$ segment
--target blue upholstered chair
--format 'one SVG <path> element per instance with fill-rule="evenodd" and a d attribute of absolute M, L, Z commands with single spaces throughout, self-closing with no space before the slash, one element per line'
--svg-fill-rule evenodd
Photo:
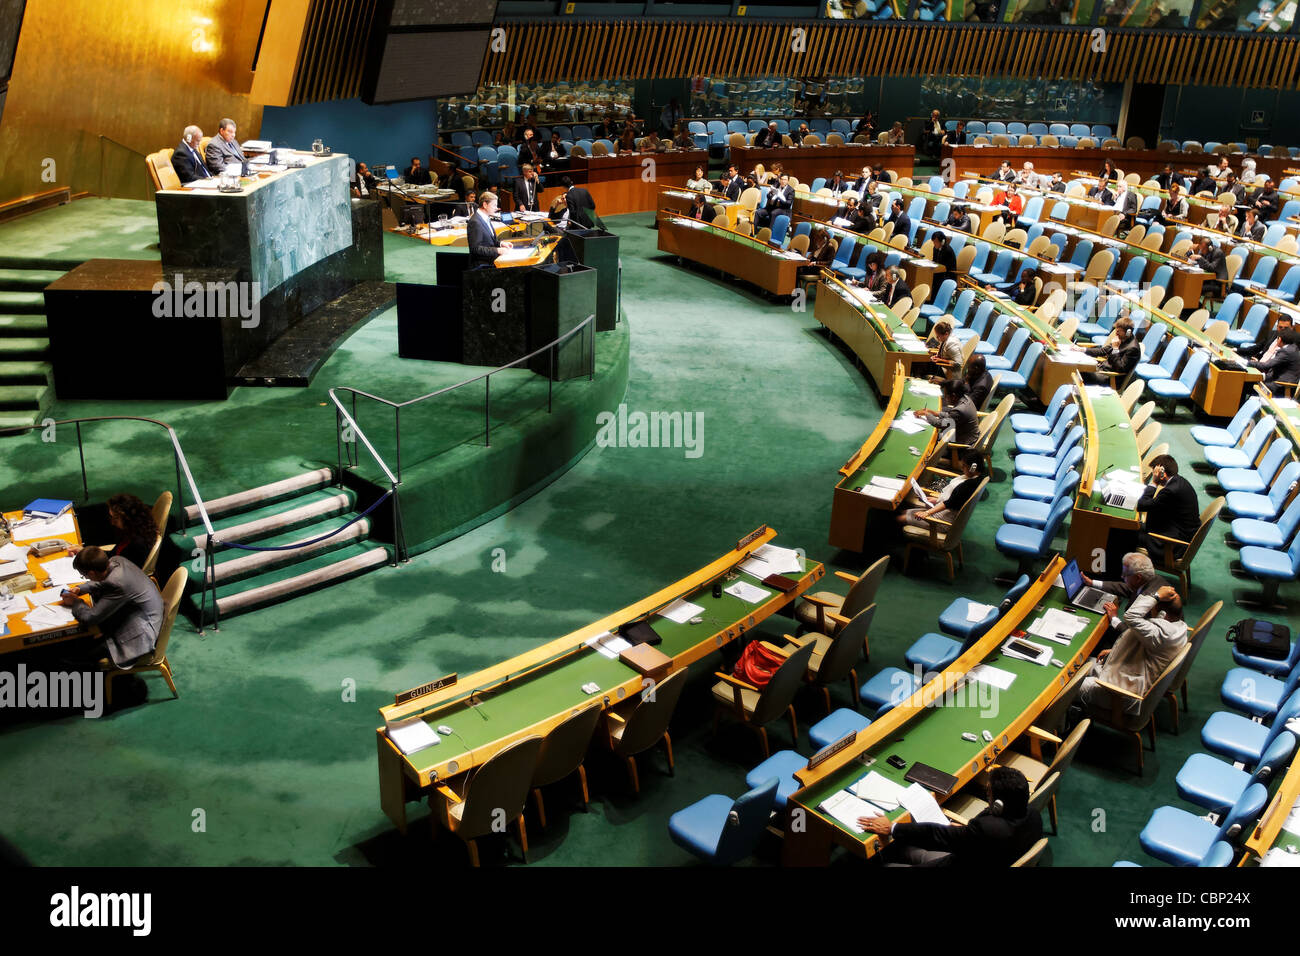
<path fill-rule="evenodd" d="M 1199 425 L 1193 426 L 1189 431 L 1190 437 L 1201 446 L 1233 447 L 1240 441 L 1247 427 L 1260 410 L 1262 403 L 1258 397 L 1252 396 L 1242 405 L 1226 427 Z"/>
<path fill-rule="evenodd" d="M 815 749 L 819 750 L 841 739 L 850 733 L 865 729 L 872 721 L 853 708 L 839 708 L 810 728 L 809 733 L 810 741 Z"/>
<path fill-rule="evenodd" d="M 1017 413 L 1010 416 L 1008 421 L 1014 433 L 1024 432 L 1044 434 L 1052 431 L 1067 399 L 1073 395 L 1073 387 L 1068 383 L 1058 387 L 1048 404 L 1043 414 L 1025 413 Z"/>
<path fill-rule="evenodd" d="M 1081 478 L 1078 471 L 1071 470 L 1064 473 L 1055 485 L 1052 498 L 1045 500 L 1010 498 L 1004 506 L 1003 517 L 1005 522 L 1043 528 L 1057 504 L 1064 500 L 1072 498 Z"/>
<path fill-rule="evenodd" d="M 1235 667 L 1226 674 L 1220 687 L 1220 697 L 1224 704 L 1233 709 L 1255 717 L 1268 718 L 1275 714 L 1282 704 L 1300 685 L 1300 668 L 1294 668 L 1282 678 L 1272 677 L 1246 667 Z"/>
<path fill-rule="evenodd" d="M 1217 481 L 1227 492 L 1260 495 L 1266 493 L 1286 463 L 1293 460 L 1293 449 L 1289 439 L 1277 437 L 1269 446 L 1257 465 L 1253 467 L 1220 469 L 1217 474 Z M 1235 503 L 1229 503 L 1229 510 L 1234 514 L 1239 515 L 1248 513 L 1239 509 Z M 1274 508 L 1269 515 L 1249 514 L 1256 517 L 1270 516 L 1279 510 Z"/>
<path fill-rule="evenodd" d="M 746 786 L 752 790 L 763 787 L 773 776 L 778 777 L 778 784 L 774 798 L 774 806 L 782 810 L 786 807 L 789 797 L 802 786 L 794 776 L 794 772 L 807 768 L 807 759 L 795 751 L 786 749 L 777 752 L 749 771 L 745 779 Z"/>
<path fill-rule="evenodd" d="M 1277 607 L 1277 593 L 1282 582 L 1296 580 L 1300 575 L 1300 535 L 1296 535 L 1286 551 L 1249 546 L 1242 549 L 1240 556 L 1241 565 L 1246 572 L 1260 581 L 1263 588 L 1262 599 L 1258 603 L 1268 607 Z"/>
<path fill-rule="evenodd" d="M 1174 404 L 1181 400 L 1190 398 L 1209 363 L 1209 357 L 1207 353 L 1198 349 L 1192 355 L 1185 364 L 1182 371 L 1177 378 L 1165 378 L 1148 380 L 1148 389 L 1159 398 L 1167 403 L 1168 410 L 1171 414 Z"/>
<path fill-rule="evenodd" d="M 1021 432 L 1015 436 L 1015 454 L 1046 455 L 1054 456 L 1064 440 L 1067 432 L 1079 418 L 1079 406 L 1072 403 L 1064 405 L 1053 426 L 1051 432 L 1044 434 L 1033 432 Z"/>
<path fill-rule="evenodd" d="M 1262 811 L 1268 797 L 1268 789 L 1261 784 L 1255 784 L 1247 788 L 1217 826 L 1201 817 L 1179 808 L 1164 806 L 1154 811 L 1139 837 L 1140 842 L 1145 852 L 1171 865 L 1184 866 L 1198 866 L 1217 843 L 1222 842 L 1235 846 Z"/>
<path fill-rule="evenodd" d="M 1061 460 L 1054 475 L 1050 477 L 1040 477 L 1029 475 L 1018 475 L 1013 478 L 1012 496 L 1018 500 L 1049 501 L 1055 498 L 1066 475 L 1075 470 L 1084 453 L 1084 449 L 1075 444 Z"/>
<path fill-rule="evenodd" d="M 721 866 L 731 865 L 750 855 L 757 846 L 767 824 L 776 799 L 780 778 L 774 775 L 735 800 L 720 794 L 712 794 L 672 815 L 668 824 L 670 836 L 674 843 L 708 863 Z"/>
<path fill-rule="evenodd" d="M 1296 737 L 1287 731 L 1276 737 L 1252 772 L 1235 766 L 1209 754 L 1195 753 L 1189 756 L 1176 775 L 1176 787 L 1181 798 L 1206 810 L 1220 812 L 1235 804 L 1249 786 L 1258 783 L 1267 785 L 1280 770 L 1284 772 L 1295 749 Z"/>
<path fill-rule="evenodd" d="M 1252 766 L 1258 763 L 1276 738 L 1283 732 L 1297 730 L 1286 725 L 1300 715 L 1300 690 L 1296 690 L 1283 704 L 1270 722 L 1262 723 L 1239 714 L 1226 711 L 1215 711 L 1204 723 L 1201 733 L 1202 744 L 1209 750 L 1230 760 Z"/>
<path fill-rule="evenodd" d="M 1232 468 L 1244 468 L 1252 466 L 1259 458 L 1269 440 L 1273 438 L 1276 432 L 1276 420 L 1270 415 L 1266 415 L 1250 425 L 1239 445 L 1235 442 L 1229 444 L 1220 442 L 1208 443 L 1204 455 L 1204 461 L 1217 470 Z"/>
<path fill-rule="evenodd" d="M 1066 438 L 1058 450 L 1056 456 L 1026 455 L 1016 455 L 1013 466 L 1016 477 L 1026 476 L 1053 479 L 1057 472 L 1062 461 L 1070 451 L 1082 442 L 1085 432 L 1082 426 L 1076 425 L 1067 433 Z"/>
<path fill-rule="evenodd" d="M 1053 540 L 1074 505 L 1071 499 L 1067 498 L 1060 501 L 1054 506 L 1042 528 L 1016 524 L 1003 524 L 996 532 L 994 544 L 1000 552 L 1017 560 L 1019 574 L 1025 574 L 1033 563 L 1041 564 L 1052 550 Z"/>

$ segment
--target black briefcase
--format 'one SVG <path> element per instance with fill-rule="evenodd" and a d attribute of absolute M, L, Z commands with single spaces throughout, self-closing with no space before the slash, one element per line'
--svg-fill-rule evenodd
<path fill-rule="evenodd" d="M 1280 660 L 1286 659 L 1290 652 L 1289 628 L 1284 625 L 1258 619 L 1242 619 L 1230 627 L 1227 636 L 1228 641 L 1235 644 L 1242 653 L 1267 659 Z"/>

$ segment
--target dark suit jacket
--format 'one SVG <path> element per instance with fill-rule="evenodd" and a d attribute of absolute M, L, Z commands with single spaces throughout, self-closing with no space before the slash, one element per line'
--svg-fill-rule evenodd
<path fill-rule="evenodd" d="M 729 200 L 734 201 L 738 199 L 744 187 L 743 181 L 738 174 L 730 180 L 723 191 L 725 198 Z"/>
<path fill-rule="evenodd" d="M 500 243 L 493 228 L 483 222 L 482 218 L 476 211 L 469 219 L 467 225 L 467 242 L 471 265 L 490 263 L 498 257 Z"/>
<path fill-rule="evenodd" d="M 535 138 L 522 142 L 518 148 L 518 161 L 520 165 L 529 164 L 535 167 L 543 165 L 543 157 L 542 150 Z"/>
<path fill-rule="evenodd" d="M 993 380 L 991 374 L 986 370 L 979 379 L 973 382 L 968 381 L 967 383 L 970 387 L 970 398 L 972 403 L 977 410 L 983 405 L 986 398 L 993 385 Z"/>
<path fill-rule="evenodd" d="M 945 224 L 949 228 L 968 233 L 972 233 L 972 221 L 969 215 L 964 214 L 960 216 L 953 214 L 949 218 Z"/>
<path fill-rule="evenodd" d="M 1255 361 L 1250 364 L 1265 372 L 1265 383 L 1277 396 L 1284 393 L 1280 387 L 1273 388 L 1275 382 L 1286 382 L 1293 383 L 1300 382 L 1300 349 L 1293 345 L 1283 345 L 1274 354 L 1272 358 L 1265 361 Z"/>
<path fill-rule="evenodd" d="M 1120 379 L 1132 371 L 1141 360 L 1141 346 L 1136 333 L 1129 341 L 1119 348 L 1114 348 L 1107 345 L 1097 346 L 1086 350 L 1087 354 L 1105 360 L 1099 364 L 1101 368 L 1118 373 Z"/>
<path fill-rule="evenodd" d="M 905 297 L 910 297 L 911 290 L 905 279 L 901 277 L 891 290 L 887 282 L 883 282 L 877 294 L 884 304 L 891 307 L 899 300 Z"/>
<path fill-rule="evenodd" d="M 1000 181 L 1007 182 L 1017 182 L 1017 173 L 1013 170 L 1002 171 L 1000 170 L 994 173 L 993 179 Z"/>
<path fill-rule="evenodd" d="M 1032 811 L 1017 819 L 1007 819 L 986 811 L 973 818 L 966 827 L 911 823 L 898 824 L 893 829 L 893 840 L 923 849 L 952 853 L 948 865 L 960 867 L 1008 867 L 1032 847 L 1042 834 L 1041 814 Z"/>
<path fill-rule="evenodd" d="M 853 215 L 849 216 L 850 224 L 848 228 L 852 231 L 865 234 L 871 232 L 877 225 L 875 217 L 871 214 L 870 209 L 859 206 Z"/>
<path fill-rule="evenodd" d="M 1261 187 L 1251 197 L 1251 204 L 1257 207 L 1259 221 L 1270 221 L 1277 218 L 1280 208 L 1280 200 L 1276 190 L 1271 190 Z M 1264 205 L 1255 205 L 1261 201 Z"/>
<path fill-rule="evenodd" d="M 174 151 L 171 161 L 172 166 L 182 183 L 190 182 L 210 177 L 211 173 L 207 169 L 205 162 L 199 155 L 197 149 L 192 152 L 183 140 Z"/>
<path fill-rule="evenodd" d="M 717 211 L 713 204 L 706 201 L 703 206 L 699 208 L 698 213 L 694 205 L 684 214 L 688 217 L 697 219 L 706 222 L 712 222 L 716 217 Z"/>
<path fill-rule="evenodd" d="M 1205 270 L 1213 273 L 1218 280 L 1226 280 L 1227 276 L 1226 263 L 1226 256 L 1222 250 L 1212 245 L 1204 256 L 1196 256 L 1195 261 Z"/>
<path fill-rule="evenodd" d="M 779 133 L 771 130 L 770 128 L 765 127 L 755 135 L 753 143 L 753 148 L 769 148 L 780 147 L 783 142 Z"/>
<path fill-rule="evenodd" d="M 779 210 L 787 210 L 793 207 L 794 188 L 788 185 L 783 188 L 778 187 L 769 191 L 767 207 L 774 215 Z"/>
<path fill-rule="evenodd" d="M 945 243 L 941 250 L 936 250 L 933 257 L 933 261 L 938 265 L 945 268 L 949 272 L 954 272 L 956 269 L 956 256 L 949 244 Z"/>
<path fill-rule="evenodd" d="M 164 614 L 164 606 L 159 590 L 137 566 L 124 557 L 110 557 L 108 574 L 104 581 L 83 586 L 82 593 L 90 595 L 94 603 L 90 607 L 79 601 L 70 609 L 74 617 L 81 625 L 99 625 L 105 637 L 108 653 L 114 663 L 121 667 L 153 651 Z"/>
<path fill-rule="evenodd" d="M 1163 487 L 1156 485 L 1148 486 L 1136 507 L 1137 511 L 1146 513 L 1145 531 L 1188 541 L 1196 532 L 1200 526 L 1199 507 L 1196 492 L 1190 483 L 1179 474 L 1169 479 Z"/>
<path fill-rule="evenodd" d="M 590 228 L 594 227 L 595 204 L 589 192 L 583 187 L 573 186 L 568 190 L 566 197 L 570 221 L 585 228 Z"/>
<path fill-rule="evenodd" d="M 911 222 L 909 217 L 906 212 L 902 212 L 893 220 L 895 224 L 893 235 L 910 235 Z"/>
<path fill-rule="evenodd" d="M 1253 227 L 1248 229 L 1244 217 L 1238 226 L 1238 235 L 1247 238 L 1257 241 L 1261 241 L 1267 229 L 1261 220 L 1257 218 Z"/>
<path fill-rule="evenodd" d="M 541 162 L 544 164 L 551 164 L 567 158 L 567 148 L 561 143 L 552 143 L 548 142 L 540 148 Z"/>
<path fill-rule="evenodd" d="M 418 170 L 408 167 L 404 172 L 404 178 L 408 185 L 430 185 L 432 182 L 432 176 L 427 168 L 421 166 Z"/>
<path fill-rule="evenodd" d="M 246 158 L 237 142 L 227 143 L 219 134 L 212 137 L 208 144 L 204 158 L 208 168 L 214 175 L 220 174 L 227 165 L 247 162 Z"/>
<path fill-rule="evenodd" d="M 531 183 L 532 189 L 532 200 L 530 204 L 527 197 L 528 187 L 524 178 L 520 176 L 515 182 L 514 191 L 517 209 L 535 212 L 540 211 L 540 200 L 541 184 L 539 178 L 534 178 Z"/>

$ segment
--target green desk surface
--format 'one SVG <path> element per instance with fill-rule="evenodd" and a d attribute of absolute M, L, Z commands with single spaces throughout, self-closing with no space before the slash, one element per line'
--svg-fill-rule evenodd
<path fill-rule="evenodd" d="M 985 730 L 997 738 L 1018 718 L 1053 681 L 1060 685 L 1065 672 L 1053 664 L 1042 665 L 1002 655 L 999 648 L 982 662 L 1017 675 L 1008 690 L 1002 691 L 972 683 L 953 690 L 947 699 L 942 698 L 923 710 L 881 744 L 867 751 L 866 756 L 875 760 L 869 768 L 855 761 L 803 791 L 798 801 L 833 826 L 864 843 L 871 834 L 857 834 L 817 808 L 821 802 L 873 770 L 905 787 L 905 774 L 917 760 L 955 776 L 987 747 L 980 733 Z M 1022 624 L 1026 627 L 1049 608 L 1065 608 L 1091 623 L 1074 636 L 1068 647 L 1029 634 L 1027 639 L 1051 648 L 1054 657 L 1067 662 L 1087 643 L 1101 615 L 1068 606 L 1063 588 L 1053 587 Z M 901 770 L 888 765 L 887 759 L 895 754 L 903 758 L 907 765 Z M 968 731 L 978 738 L 972 743 L 961 738 Z M 900 809 L 887 814 L 895 820 L 906 811 Z"/>
<path fill-rule="evenodd" d="M 481 702 L 472 707 L 465 701 L 438 708 L 422 717 L 433 726 L 446 725 L 455 732 L 439 744 L 408 756 L 412 767 L 424 773 L 453 756 L 446 747 L 464 753 L 497 740 L 514 729 L 521 729 L 602 698 L 602 693 L 587 694 L 580 688 L 592 681 L 603 691 L 637 678 L 637 672 L 616 658 L 612 660 L 586 646 L 523 676 L 487 686 L 476 698 Z M 684 599 L 702 607 L 700 625 L 681 624 L 653 615 L 649 622 L 662 639 L 657 649 L 672 659 L 742 621 L 780 592 L 760 585 L 753 575 L 737 571 L 739 579 L 760 588 L 768 598 L 754 605 L 725 592 L 718 598 L 712 597 L 711 584 L 683 595 Z M 807 572 L 808 562 L 804 558 L 800 576 Z M 725 588 L 732 584 L 725 577 L 719 580 Z"/>
<path fill-rule="evenodd" d="M 1134 520 L 1135 511 L 1104 505 L 1100 487 L 1104 476 L 1115 469 L 1128 469 L 1133 472 L 1135 481 L 1140 481 L 1141 458 L 1138 452 L 1136 437 L 1118 394 L 1111 390 L 1109 394 L 1099 395 L 1090 391 L 1090 399 L 1098 433 L 1099 444 L 1096 473 L 1091 496 L 1085 501 L 1081 496 L 1075 505 L 1109 515 Z"/>
<path fill-rule="evenodd" d="M 663 212 L 662 217 L 672 225 L 687 228 L 697 229 L 734 242 L 739 246 L 756 251 L 773 258 L 781 259 L 804 258 L 795 254 L 789 254 L 753 237 L 747 236 L 725 227 L 689 218 L 670 212 Z"/>
<path fill-rule="evenodd" d="M 920 355 L 920 352 L 911 352 L 894 341 L 893 337 L 897 332 L 914 332 L 891 308 L 881 303 L 869 304 L 856 297 L 843 286 L 835 283 L 822 283 L 831 288 L 833 292 L 858 311 L 876 328 L 887 351 Z"/>
<path fill-rule="evenodd" d="M 910 435 L 892 427 L 874 451 L 852 475 L 841 480 L 836 487 L 852 488 L 868 483 L 873 475 L 891 478 L 910 475 L 916 466 L 918 456 L 913 454 L 908 448 L 915 447 L 924 452 L 930 442 L 935 427 L 926 424 L 922 431 Z M 896 420 L 903 417 L 910 410 L 923 408 L 938 409 L 939 397 L 913 394 L 910 379 L 905 387 Z"/>

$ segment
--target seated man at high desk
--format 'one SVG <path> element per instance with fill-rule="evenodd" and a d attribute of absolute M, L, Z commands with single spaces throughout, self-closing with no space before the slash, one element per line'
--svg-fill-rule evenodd
<path fill-rule="evenodd" d="M 893 178 L 889 171 L 884 169 L 882 164 L 875 164 L 872 169 L 872 174 L 871 178 L 873 183 L 879 183 L 892 184 Z"/>
<path fill-rule="evenodd" d="M 989 807 L 963 825 L 955 823 L 947 826 L 933 823 L 892 823 L 886 815 L 859 818 L 858 825 L 890 841 L 877 859 L 886 866 L 904 866 L 978 868 L 1009 867 L 1024 855 L 1042 836 L 1041 811 L 1029 808 L 1029 784 L 1022 772 L 1014 768 L 997 766 L 989 773 L 987 792 Z"/>
<path fill-rule="evenodd" d="M 831 190 L 833 194 L 837 195 L 851 188 L 849 181 L 843 174 L 842 171 L 837 169 L 832 177 L 827 180 L 824 187 Z"/>
<path fill-rule="evenodd" d="M 1236 235 L 1239 225 L 1239 221 L 1236 215 L 1232 204 L 1226 201 L 1218 206 L 1216 210 L 1207 217 L 1205 226 L 1230 235 Z"/>
<path fill-rule="evenodd" d="M 1010 162 L 1004 160 L 992 177 L 994 180 L 1007 183 L 1015 182 L 1017 179 L 1017 174 L 1011 166 Z"/>
<path fill-rule="evenodd" d="M 937 264 L 943 273 L 956 273 L 956 257 L 946 234 L 941 231 L 936 231 L 931 235 L 932 247 L 931 260 Z"/>
<path fill-rule="evenodd" d="M 877 292 L 880 301 L 892 309 L 902 298 L 911 296 L 911 289 L 904 278 L 901 270 L 895 266 L 890 266 L 884 270 L 883 282 Z"/>
<path fill-rule="evenodd" d="M 1145 514 L 1145 520 L 1138 539 L 1149 555 L 1162 556 L 1165 552 L 1165 542 L 1150 536 L 1158 535 L 1188 542 L 1200 528 L 1199 505 L 1195 488 L 1179 474 L 1178 464 L 1171 455 L 1157 455 L 1151 462 L 1150 481 L 1135 508 L 1137 512 Z M 1174 557 L 1180 557 L 1184 549 L 1179 546 Z"/>
<path fill-rule="evenodd" d="M 515 205 L 517 211 L 540 212 L 540 197 L 541 185 L 535 169 L 531 164 L 525 164 L 520 168 L 521 174 L 514 184 Z"/>
<path fill-rule="evenodd" d="M 482 266 L 490 266 L 499 256 L 502 248 L 509 248 L 509 243 L 500 241 L 497 237 L 494 224 L 491 217 L 498 214 L 498 197 L 492 191 L 485 191 L 478 198 L 477 209 L 467 222 L 467 242 L 471 267 Z"/>
<path fill-rule="evenodd" d="M 791 132 L 791 137 L 796 146 L 800 146 L 804 145 L 804 138 L 813 134 L 811 130 L 806 122 L 801 122 L 797 130 Z"/>
<path fill-rule="evenodd" d="M 731 163 L 719 181 L 719 189 L 725 199 L 732 201 L 736 201 L 745 187 L 744 178 L 740 175 L 736 166 Z"/>
<path fill-rule="evenodd" d="M 173 153 L 171 164 L 181 182 L 186 183 L 208 178 L 212 176 L 199 152 L 202 132 L 198 126 L 192 125 L 185 128 L 181 142 Z"/>
<path fill-rule="evenodd" d="M 1133 600 L 1120 623 L 1117 617 L 1117 606 L 1113 603 L 1106 604 L 1105 609 L 1114 627 L 1124 627 L 1113 647 L 1098 654 L 1098 669 L 1084 679 L 1079 696 L 1079 704 L 1084 711 L 1106 718 L 1110 716 L 1115 696 L 1102 684 L 1108 684 L 1137 695 L 1145 695 L 1187 642 L 1188 626 L 1183 617 L 1182 602 L 1175 588 L 1164 584 L 1152 592 L 1139 593 Z M 1142 705 L 1139 700 L 1122 696 L 1120 710 L 1128 715 L 1136 714 Z"/>
<path fill-rule="evenodd" d="M 433 184 L 432 176 L 429 170 L 423 167 L 419 157 L 412 157 L 409 165 L 402 175 L 407 185 L 426 186 Z"/>
<path fill-rule="evenodd" d="M 1107 603 L 1103 608 L 1112 628 L 1117 632 L 1123 626 L 1118 613 L 1120 599 L 1132 601 L 1138 597 L 1153 594 L 1167 583 L 1158 575 L 1149 556 L 1138 552 L 1128 552 L 1121 559 L 1121 578 L 1115 582 L 1094 579 L 1081 572 L 1081 578 L 1084 584 L 1115 595 L 1116 599 Z"/>
<path fill-rule="evenodd" d="M 523 138 L 518 149 L 518 163 L 523 164 L 528 164 L 538 168 L 544 166 L 544 160 L 542 144 L 538 140 L 532 128 L 524 128 L 523 133 Z"/>
<path fill-rule="evenodd" d="M 693 195 L 691 208 L 687 211 L 686 217 L 707 223 L 714 221 L 717 214 L 715 207 L 707 201 L 704 192 L 698 192 Z"/>
<path fill-rule="evenodd" d="M 224 118 L 219 123 L 218 135 L 211 138 L 208 144 L 204 158 L 209 171 L 214 175 L 219 175 L 229 165 L 243 165 L 248 161 L 236 139 L 236 124 L 232 119 Z"/>
<path fill-rule="evenodd" d="M 1181 188 L 1184 184 L 1182 176 L 1174 168 L 1171 164 L 1166 164 L 1161 172 L 1154 177 L 1162 190 L 1168 191 L 1174 184 Z"/>
<path fill-rule="evenodd" d="M 352 195 L 356 198 L 362 199 L 375 198 L 375 189 L 377 185 L 377 180 L 363 161 L 357 164 L 351 185 Z"/>
<path fill-rule="evenodd" d="M 910 238 L 911 228 L 911 221 L 904 209 L 903 199 L 895 198 L 891 204 L 891 213 L 888 220 L 894 223 L 894 230 L 891 236 L 901 235 Z"/>
<path fill-rule="evenodd" d="M 1211 177 L 1216 180 L 1224 180 L 1232 171 L 1227 156 L 1221 156 L 1216 167 L 1210 171 Z"/>
<path fill-rule="evenodd" d="M 848 187 L 862 197 L 866 196 L 868 192 L 868 185 L 874 183 L 871 167 L 864 165 L 861 169 L 860 177 Z"/>
<path fill-rule="evenodd" d="M 1230 170 L 1218 190 L 1217 196 L 1231 193 L 1233 197 L 1232 206 L 1243 208 L 1247 205 L 1246 198 L 1246 186 Z"/>
<path fill-rule="evenodd" d="M 1204 270 L 1214 274 L 1217 280 L 1224 282 L 1227 278 L 1226 257 L 1222 250 L 1207 236 L 1200 236 L 1192 260 Z"/>
<path fill-rule="evenodd" d="M 1260 220 L 1258 210 L 1250 205 L 1245 211 L 1237 230 L 1238 236 L 1256 241 L 1262 241 L 1266 230 L 1264 223 Z"/>
<path fill-rule="evenodd" d="M 1018 175 L 1017 182 L 1021 185 L 1033 189 L 1040 188 L 1041 177 L 1036 173 L 1032 162 L 1026 161 Z"/>
<path fill-rule="evenodd" d="M 759 130 L 755 136 L 753 142 L 753 148 L 758 149 L 765 149 L 774 148 L 782 146 L 782 140 L 775 121 L 771 121 L 767 126 Z"/>
<path fill-rule="evenodd" d="M 1251 346 L 1245 346 L 1237 350 L 1242 357 L 1257 357 L 1263 360 L 1271 360 L 1283 345 L 1281 334 L 1293 328 L 1293 317 L 1288 313 L 1283 312 L 1278 314 L 1274 327 L 1262 340 Z"/>
<path fill-rule="evenodd" d="M 960 379 L 946 379 L 940 385 L 940 407 L 938 411 L 927 409 L 914 409 L 911 414 L 926 421 L 937 429 L 939 434 L 935 453 L 937 457 L 947 445 L 953 443 L 968 446 L 973 445 L 979 438 L 979 421 L 976 409 L 972 402 L 965 382 Z"/>
<path fill-rule="evenodd" d="M 955 204 L 952 209 L 944 225 L 951 229 L 969 234 L 973 234 L 973 222 L 964 204 Z"/>
<path fill-rule="evenodd" d="M 1214 195 L 1218 195 L 1216 191 L 1218 183 L 1212 175 L 1209 167 L 1201 167 L 1189 187 L 1189 193 L 1193 195 L 1203 192 L 1208 192 Z"/>
<path fill-rule="evenodd" d="M 1087 373 L 1085 378 L 1092 384 L 1119 386 L 1141 360 L 1141 346 L 1135 334 L 1133 321 L 1127 310 L 1115 323 L 1110 334 L 1104 344 L 1086 349 L 1085 354 L 1101 360 L 1096 372 Z"/>
<path fill-rule="evenodd" d="M 986 358 L 976 352 L 968 359 L 963 368 L 961 378 L 966 383 L 973 406 L 978 410 L 984 406 L 993 387 L 993 378 L 987 370 Z"/>
<path fill-rule="evenodd" d="M 1099 180 L 1096 184 L 1088 189 L 1086 193 L 1086 197 L 1104 205 L 1113 205 L 1115 198 L 1115 194 L 1111 188 L 1115 181 L 1111 180 Z"/>
<path fill-rule="evenodd" d="M 794 199 L 794 188 L 790 185 L 788 175 L 782 172 L 775 189 L 770 189 L 765 206 L 757 210 L 755 221 L 755 227 L 759 229 L 766 227 L 770 227 L 777 216 L 791 214 Z"/>
<path fill-rule="evenodd" d="M 120 556 L 111 557 L 99 547 L 86 547 L 73 558 L 73 568 L 89 581 L 87 585 L 69 587 L 59 603 L 70 609 L 76 621 L 84 627 L 98 625 L 102 634 L 89 649 L 95 658 L 106 651 L 114 666 L 126 667 L 153 653 L 164 614 L 163 598 L 157 587 L 135 564 Z M 94 603 L 88 606 L 79 595 L 89 595 Z"/>
<path fill-rule="evenodd" d="M 1249 365 L 1266 373 L 1263 384 L 1276 396 L 1285 396 L 1290 390 L 1285 386 L 1300 383 L 1300 332 L 1291 329 L 1281 333 L 1278 337 L 1279 347 L 1272 351 L 1270 357 L 1250 360 Z"/>
<path fill-rule="evenodd" d="M 548 171 L 569 168 L 570 162 L 568 155 L 568 150 L 557 131 L 553 131 L 549 142 L 540 146 L 542 168 Z"/>
<path fill-rule="evenodd" d="M 984 461 L 981 455 L 968 448 L 962 455 L 962 472 L 951 477 L 942 488 L 922 499 L 917 496 L 915 491 L 909 491 L 904 500 L 904 510 L 895 517 L 899 526 L 929 530 L 933 521 L 951 523 L 957 512 L 966 504 L 977 489 L 984 475 Z"/>
<path fill-rule="evenodd" d="M 680 124 L 672 140 L 672 148 L 676 150 L 692 150 L 696 148 L 693 136 L 689 133 L 685 124 Z"/>
<path fill-rule="evenodd" d="M 1052 192 L 1063 193 L 1066 191 L 1067 185 L 1061 176 L 1059 172 L 1053 172 L 1047 185 L 1047 191 Z"/>

